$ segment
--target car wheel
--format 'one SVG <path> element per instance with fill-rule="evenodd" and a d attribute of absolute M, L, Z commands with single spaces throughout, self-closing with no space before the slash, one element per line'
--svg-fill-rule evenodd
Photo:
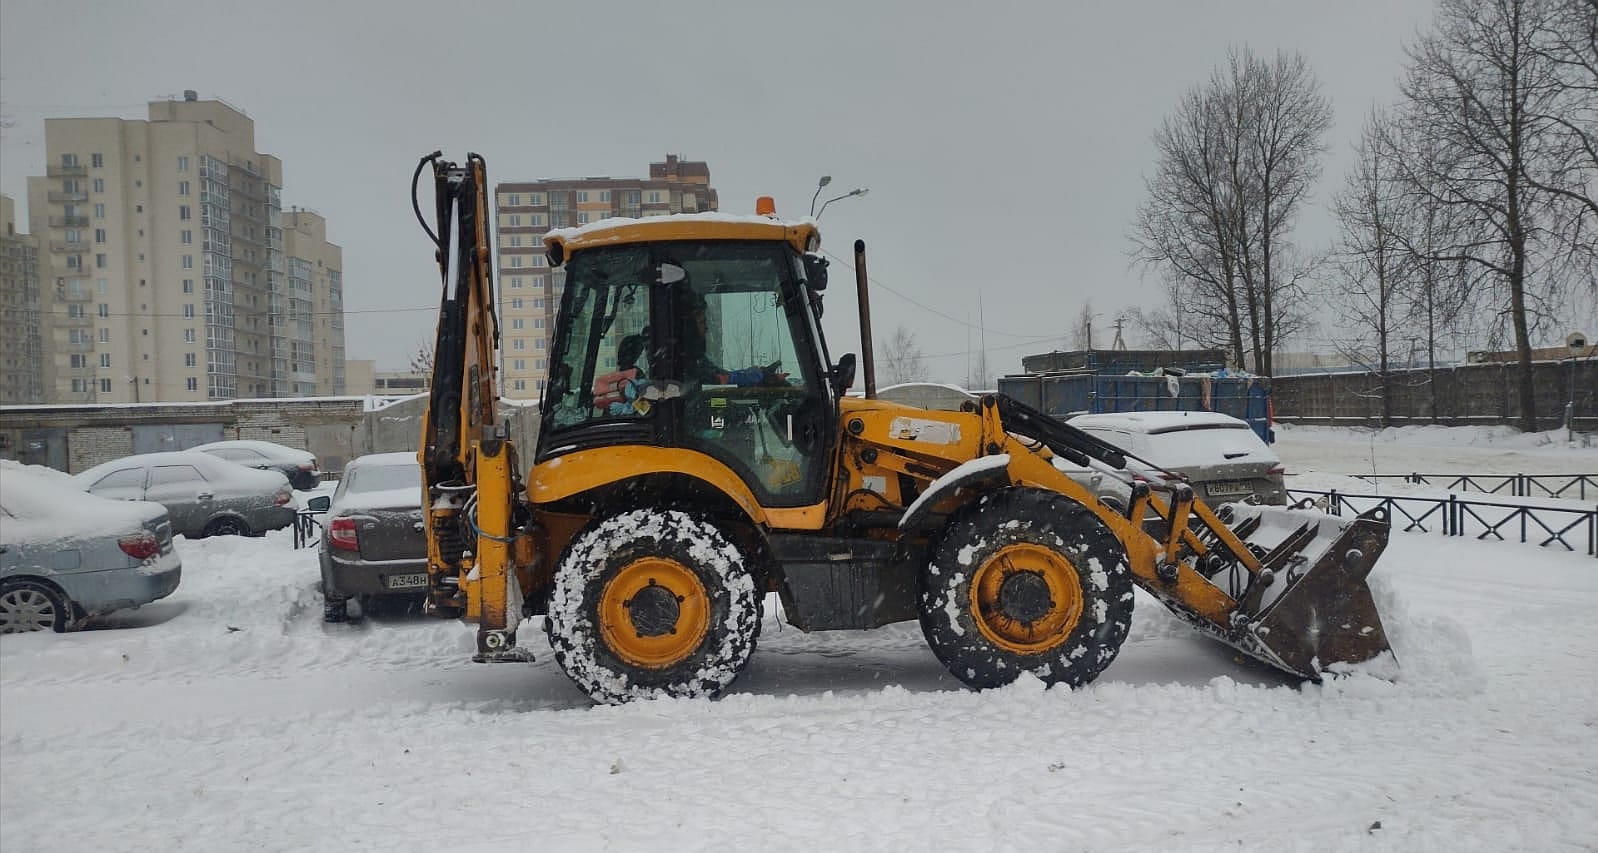
<path fill-rule="evenodd" d="M 233 516 L 221 516 L 208 523 L 202 531 L 202 537 L 233 535 L 245 536 L 250 535 L 249 526 L 241 519 Z"/>
<path fill-rule="evenodd" d="M 60 591 L 44 583 L 30 580 L 13 580 L 0 584 L 0 633 L 10 634 L 49 630 L 59 633 L 67 631 L 73 623 L 73 605 Z"/>

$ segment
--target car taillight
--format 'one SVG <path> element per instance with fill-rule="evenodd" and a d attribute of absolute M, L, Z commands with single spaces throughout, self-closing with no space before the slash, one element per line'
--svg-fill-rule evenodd
<path fill-rule="evenodd" d="M 121 537 L 118 541 L 120 549 L 134 559 L 143 560 L 156 556 L 160 549 L 159 541 L 153 533 L 147 532 L 143 532 Z"/>
<path fill-rule="evenodd" d="M 358 551 L 359 546 L 355 521 L 349 518 L 336 518 L 329 525 L 329 543 L 332 548 L 341 550 Z"/>
<path fill-rule="evenodd" d="M 292 492 L 287 489 L 282 489 L 275 493 L 274 498 L 274 504 L 278 506 L 283 506 L 289 503 L 293 500 Z"/>
<path fill-rule="evenodd" d="M 1279 464 L 1269 469 L 1268 474 L 1273 475 L 1285 475 L 1285 465 Z"/>

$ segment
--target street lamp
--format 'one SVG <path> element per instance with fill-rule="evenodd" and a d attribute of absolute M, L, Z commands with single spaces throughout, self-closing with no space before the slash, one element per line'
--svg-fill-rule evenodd
<path fill-rule="evenodd" d="M 1573 441 L 1573 431 L 1575 388 L 1576 359 L 1587 346 L 1587 341 L 1583 332 L 1572 332 L 1567 336 L 1566 340 L 1570 353 L 1570 375 L 1569 394 L 1566 408 L 1567 442 Z"/>
<path fill-rule="evenodd" d="M 818 221 L 828 205 L 835 201 L 850 197 L 863 196 L 868 192 L 868 188 L 855 188 L 847 193 L 829 199 L 822 204 L 820 210 L 816 212 L 815 217 Z"/>
<path fill-rule="evenodd" d="M 812 201 L 810 208 L 811 215 L 815 216 L 815 202 L 822 188 L 826 187 L 831 181 L 831 176 L 825 175 L 819 179 Z"/>

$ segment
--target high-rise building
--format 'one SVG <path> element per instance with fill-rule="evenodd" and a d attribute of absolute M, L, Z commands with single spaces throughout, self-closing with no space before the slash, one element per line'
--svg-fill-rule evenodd
<path fill-rule="evenodd" d="M 0 403 L 41 403 L 45 401 L 45 377 L 41 330 L 41 300 L 37 241 L 25 233 L 18 232 L 15 221 L 14 199 L 0 194 Z"/>
<path fill-rule="evenodd" d="M 326 221 L 319 213 L 293 207 L 282 215 L 286 276 L 285 311 L 273 313 L 285 323 L 282 336 L 274 336 L 274 378 L 284 377 L 288 384 L 274 386 L 280 391 L 275 396 L 325 396 L 346 394 L 344 318 L 342 292 L 342 248 L 326 240 Z"/>
<path fill-rule="evenodd" d="M 29 222 L 41 245 L 40 270 L 46 326 L 47 398 L 52 402 L 198 401 L 307 394 L 336 383 L 333 363 L 315 358 L 314 296 L 288 288 L 281 206 L 282 164 L 276 157 L 255 151 L 254 120 L 222 100 L 200 100 L 191 90 L 181 100 L 151 101 L 147 120 L 68 118 L 46 120 L 47 175 L 28 179 Z M 328 261 L 320 247 L 303 258 Z"/>
<path fill-rule="evenodd" d="M 548 358 L 553 322 L 563 290 L 563 273 L 547 268 L 542 238 L 550 229 L 579 226 L 611 217 L 644 217 L 718 210 L 717 193 L 710 185 L 709 167 L 705 162 L 681 160 L 678 155 L 668 155 L 663 162 L 650 163 L 648 179 L 597 177 L 500 183 L 496 187 L 495 207 L 497 239 L 502 392 L 510 398 L 537 398 L 548 374 Z"/>

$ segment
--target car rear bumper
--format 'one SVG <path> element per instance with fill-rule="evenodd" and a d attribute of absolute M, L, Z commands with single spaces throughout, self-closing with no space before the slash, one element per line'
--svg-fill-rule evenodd
<path fill-rule="evenodd" d="M 411 595 L 424 593 L 426 589 L 427 562 L 425 558 L 384 561 L 369 561 L 340 557 L 336 551 L 325 557 L 327 568 L 325 580 L 330 581 L 332 594 L 348 597 L 360 595 Z M 418 585 L 414 581 L 419 576 L 423 582 Z M 409 583 L 400 579 L 411 579 Z"/>
<path fill-rule="evenodd" d="M 168 596 L 178 588 L 181 578 L 181 561 L 175 549 L 147 564 L 137 567 L 59 575 L 52 578 L 59 584 L 76 605 L 89 615 L 99 615 L 122 609 L 136 608 Z"/>

